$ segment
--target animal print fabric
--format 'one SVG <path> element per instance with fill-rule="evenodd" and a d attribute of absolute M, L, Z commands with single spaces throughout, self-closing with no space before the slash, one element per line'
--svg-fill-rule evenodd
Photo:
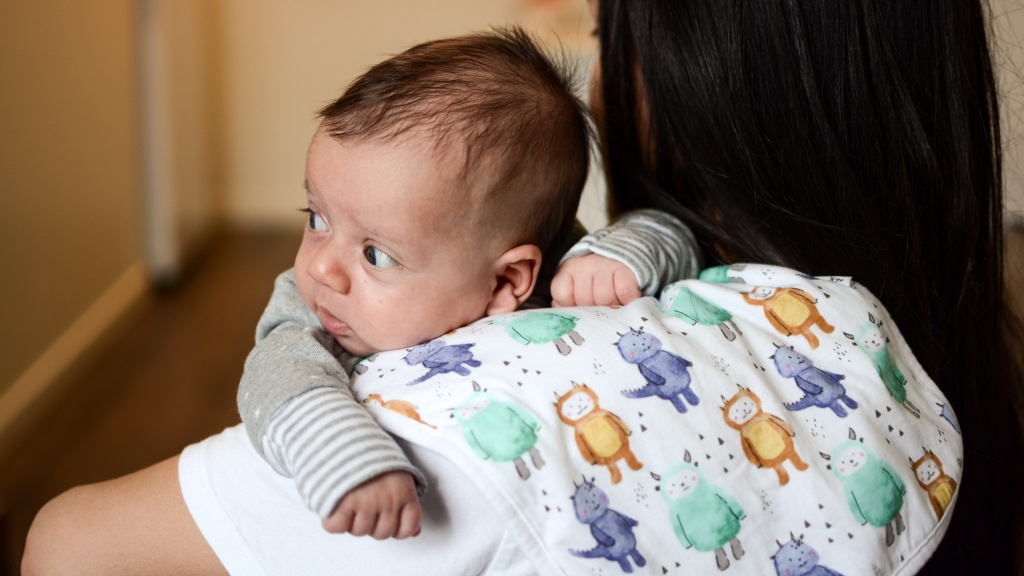
<path fill-rule="evenodd" d="M 660 300 L 645 297 L 627 306 L 530 310 L 484 319 L 416 348 L 374 355 L 357 365 L 352 381 L 355 393 L 388 431 L 444 455 L 470 477 L 507 521 L 542 574 L 744 574 L 811 575 L 911 574 L 921 567 L 944 534 L 962 471 L 962 442 L 956 418 L 932 380 L 924 373 L 882 305 L 865 288 L 847 277 L 812 277 L 782 267 L 735 265 L 706 270 L 699 280 L 684 280 L 665 289 Z"/>

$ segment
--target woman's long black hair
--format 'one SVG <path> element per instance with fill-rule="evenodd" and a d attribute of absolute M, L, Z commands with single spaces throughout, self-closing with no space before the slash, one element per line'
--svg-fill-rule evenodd
<path fill-rule="evenodd" d="M 691 224 L 710 263 L 745 261 L 785 265 L 812 274 L 851 275 L 883 301 L 922 364 L 949 399 L 959 418 L 965 444 L 965 470 L 950 531 L 926 572 L 1011 574 L 1021 515 L 1021 435 L 1018 417 L 1021 375 L 1010 336 L 1011 313 L 1004 302 L 1001 156 L 997 94 L 987 40 L 985 10 L 977 0 L 934 1 L 894 0 L 601 0 L 599 21 L 603 85 L 601 126 L 612 213 L 653 206 L 675 214 Z"/>

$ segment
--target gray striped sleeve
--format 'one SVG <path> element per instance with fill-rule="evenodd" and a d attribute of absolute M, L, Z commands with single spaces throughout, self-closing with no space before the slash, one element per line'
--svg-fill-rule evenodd
<path fill-rule="evenodd" d="M 695 237 L 686 225 L 668 213 L 653 209 L 643 209 L 629 212 L 609 226 L 586 236 L 563 256 L 562 261 L 592 253 L 607 257 L 625 264 L 636 275 L 641 292 L 646 296 L 655 295 L 665 286 L 679 280 L 696 277 L 700 269 L 700 257 Z"/>
<path fill-rule="evenodd" d="M 257 326 L 256 344 L 246 361 L 237 396 L 239 412 L 254 448 L 278 473 L 295 478 L 301 496 L 313 510 L 325 517 L 330 514 L 339 499 L 354 487 L 381 473 L 394 470 L 406 470 L 413 474 L 421 494 L 427 486 L 422 475 L 403 454 L 392 437 L 379 428 L 366 409 L 355 400 L 350 389 L 346 370 L 356 360 L 341 349 L 330 335 L 323 331 L 316 316 L 306 307 L 296 288 L 293 271 L 289 270 L 278 277 L 271 300 Z"/>
<path fill-rule="evenodd" d="M 416 481 L 418 491 L 422 495 L 426 485 L 425 478 L 409 461 L 394 441 L 352 397 L 335 388 L 317 388 L 295 397 L 279 410 L 268 425 L 264 443 L 264 454 L 275 469 L 294 478 L 300 495 L 307 506 L 322 517 L 328 517 L 342 497 L 364 482 L 386 472 L 400 470 L 409 472 Z"/>
<path fill-rule="evenodd" d="M 257 325 L 255 345 L 246 360 L 237 395 L 238 409 L 253 446 L 262 454 L 262 442 L 270 416 L 291 398 L 312 388 L 325 387 L 348 387 L 348 378 L 339 359 L 347 357 L 330 335 L 320 329 L 319 320 L 304 303 L 296 287 L 293 270 L 287 270 L 276 279 L 272 296 Z"/>

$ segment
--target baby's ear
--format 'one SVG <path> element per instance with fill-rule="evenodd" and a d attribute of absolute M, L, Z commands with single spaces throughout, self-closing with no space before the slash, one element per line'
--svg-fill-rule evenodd
<path fill-rule="evenodd" d="M 494 270 L 497 282 L 486 310 L 488 316 L 506 313 L 514 311 L 528 299 L 533 292 L 540 269 L 542 258 L 542 253 L 536 245 L 524 244 L 515 247 L 503 253 L 495 262 Z"/>

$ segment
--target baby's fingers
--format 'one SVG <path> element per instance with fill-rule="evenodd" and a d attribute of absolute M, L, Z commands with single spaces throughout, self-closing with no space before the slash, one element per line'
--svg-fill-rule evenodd
<path fill-rule="evenodd" d="M 359 536 L 374 535 L 376 538 L 376 528 L 379 523 L 380 516 L 377 512 L 371 511 L 361 511 L 356 513 L 352 525 L 350 532 L 353 536 Z"/>
<path fill-rule="evenodd" d="M 418 500 L 397 510 L 382 512 L 376 515 L 375 524 L 371 531 L 366 533 L 375 539 L 382 540 L 390 538 L 405 539 L 418 533 L 420 528 L 421 510 Z M 354 535 L 361 535 L 352 530 Z"/>
<path fill-rule="evenodd" d="M 376 519 L 376 523 L 373 529 L 369 534 L 375 539 L 380 540 L 396 537 L 399 530 L 399 519 L 398 514 L 390 512 L 386 512 L 378 515 Z"/>
<path fill-rule="evenodd" d="M 550 289 L 553 307 L 566 307 L 575 305 L 574 285 L 574 280 L 572 275 L 561 268 L 552 280 Z"/>
<path fill-rule="evenodd" d="M 614 290 L 616 295 L 617 303 L 621 305 L 625 305 L 642 296 L 636 276 L 630 269 L 624 267 L 615 271 L 613 276 Z"/>
<path fill-rule="evenodd" d="M 591 305 L 602 306 L 611 306 L 620 304 L 617 294 L 618 290 L 615 284 L 615 274 L 603 270 L 594 275 L 591 288 L 592 292 L 590 299 Z"/>
<path fill-rule="evenodd" d="M 353 521 L 355 517 L 354 511 L 337 506 L 329 517 L 322 519 L 322 526 L 327 532 L 337 534 L 346 533 L 351 530 Z"/>
<path fill-rule="evenodd" d="M 403 507 L 400 513 L 400 521 L 397 533 L 395 535 L 395 539 L 403 539 L 409 537 L 418 535 L 421 528 L 421 519 L 422 511 L 418 500 Z"/>

